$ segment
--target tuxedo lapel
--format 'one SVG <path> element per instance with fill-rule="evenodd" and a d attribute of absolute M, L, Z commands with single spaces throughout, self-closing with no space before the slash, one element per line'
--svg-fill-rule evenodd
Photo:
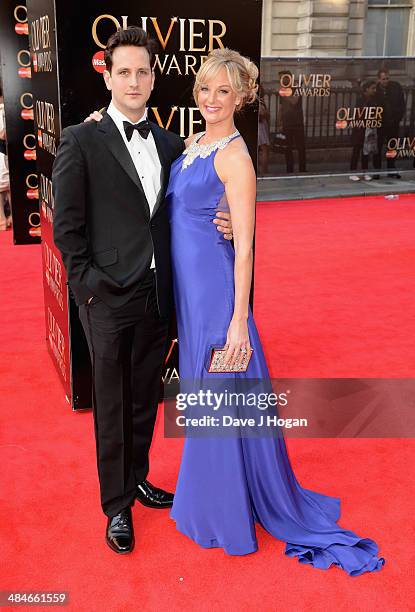
<path fill-rule="evenodd" d="M 130 154 L 116 125 L 110 116 L 106 112 L 97 126 L 98 131 L 102 134 L 104 143 L 110 151 L 116 160 L 141 192 L 143 202 L 145 203 L 145 214 L 148 219 L 150 216 L 150 210 L 146 196 L 141 182 Z"/>
<path fill-rule="evenodd" d="M 167 148 L 168 144 L 166 136 L 163 130 L 156 124 L 149 121 L 151 130 L 156 146 L 161 166 L 160 189 L 153 211 L 152 216 L 154 216 L 164 198 L 167 186 L 168 176 L 169 178 L 169 167 L 170 163 L 167 157 Z"/>

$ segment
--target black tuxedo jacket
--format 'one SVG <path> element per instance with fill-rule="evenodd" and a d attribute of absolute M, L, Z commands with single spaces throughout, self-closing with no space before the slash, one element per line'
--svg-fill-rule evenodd
<path fill-rule="evenodd" d="M 168 316 L 172 303 L 169 224 L 165 202 L 165 193 L 169 179 L 170 165 L 184 150 L 183 140 L 178 136 L 150 123 L 161 164 L 161 189 L 152 215 L 141 183 L 128 150 L 117 127 L 106 112 L 101 122 L 89 122 L 64 128 L 53 169 L 53 190 L 55 203 L 53 229 L 55 243 L 61 253 L 68 277 L 68 282 L 78 305 L 85 303 L 91 296 L 98 296 L 110 307 L 122 306 L 132 297 L 149 268 L 154 250 L 156 271 L 158 308 L 161 316 Z"/>

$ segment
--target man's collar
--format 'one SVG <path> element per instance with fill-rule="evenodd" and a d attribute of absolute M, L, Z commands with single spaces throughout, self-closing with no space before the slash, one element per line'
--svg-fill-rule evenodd
<path fill-rule="evenodd" d="M 132 122 L 122 113 L 118 110 L 112 101 L 108 107 L 107 112 L 118 126 L 123 126 L 123 122 L 126 121 L 135 125 L 147 119 L 148 112 L 146 107 L 143 115 L 138 122 Z"/>

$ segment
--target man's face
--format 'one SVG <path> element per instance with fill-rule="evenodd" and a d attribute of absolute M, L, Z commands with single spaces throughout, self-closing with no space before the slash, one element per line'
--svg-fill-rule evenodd
<path fill-rule="evenodd" d="M 137 122 L 142 116 L 154 85 L 154 74 L 151 69 L 149 53 L 144 47 L 130 46 L 119 46 L 113 51 L 112 60 L 113 63 L 111 73 L 104 71 L 104 79 L 107 87 L 112 93 L 112 99 L 117 109 L 134 122 Z"/>
<path fill-rule="evenodd" d="M 389 76 L 388 72 L 381 72 L 379 75 L 379 83 L 381 87 L 385 88 L 388 86 L 389 80 Z"/>

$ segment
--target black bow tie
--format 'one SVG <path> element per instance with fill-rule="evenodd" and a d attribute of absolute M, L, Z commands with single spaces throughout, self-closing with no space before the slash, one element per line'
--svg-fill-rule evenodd
<path fill-rule="evenodd" d="M 123 124 L 126 136 L 129 142 L 131 140 L 134 130 L 137 130 L 141 136 L 146 140 L 150 132 L 150 125 L 148 121 L 144 120 L 137 124 L 133 124 L 127 121 L 124 121 Z"/>

